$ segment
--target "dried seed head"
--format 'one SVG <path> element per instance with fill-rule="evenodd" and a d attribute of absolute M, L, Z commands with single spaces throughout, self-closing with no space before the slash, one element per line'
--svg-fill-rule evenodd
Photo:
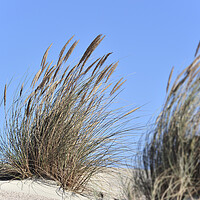
<path fill-rule="evenodd" d="M 63 60 L 65 63 L 75 48 L 79 41 L 75 41 L 68 51 L 63 58 Z"/>
<path fill-rule="evenodd" d="M 66 48 L 69 43 L 73 38 L 75 36 L 72 36 L 63 47 L 61 51 L 60 50 L 59 58 L 57 64 L 58 67 L 60 64 L 60 62 L 62 59 L 63 54 Z"/>
<path fill-rule="evenodd" d="M 42 60 L 41 64 L 42 70 L 45 66 L 46 61 L 48 54 L 48 52 L 52 45 L 52 43 L 47 49 L 44 54 Z"/>
<path fill-rule="evenodd" d="M 78 65 L 81 65 L 79 64 L 83 63 L 81 67 L 80 73 L 81 72 L 83 67 L 88 59 L 92 53 L 104 38 L 106 36 L 101 37 L 103 36 L 101 34 L 97 36 L 89 46 L 86 50 L 84 54 L 80 60 Z"/>

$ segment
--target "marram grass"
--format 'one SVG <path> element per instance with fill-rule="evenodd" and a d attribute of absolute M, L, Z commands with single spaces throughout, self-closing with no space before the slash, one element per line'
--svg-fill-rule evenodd
<path fill-rule="evenodd" d="M 148 200 L 172 200 L 195 199 L 200 199 L 200 55 L 198 55 L 199 44 L 198 46 L 194 61 L 179 74 L 172 85 L 170 90 L 169 88 L 173 70 L 172 68 L 167 86 L 167 98 L 162 110 L 150 132 L 147 134 L 146 145 L 142 152 L 136 158 L 139 170 L 136 170 L 131 181 L 131 187 L 129 190 L 129 200 L 133 200 L 136 195 L 145 197 Z"/>
<path fill-rule="evenodd" d="M 46 50 L 41 63 L 41 67 L 34 77 L 30 85 L 25 91 L 25 83 L 22 84 L 11 106 L 7 106 L 7 96 L 6 98 L 7 85 L 5 85 L 4 95 L 5 123 L 3 132 L 0 139 L 0 157 L 1 161 L 0 172 L 0 179 L 21 179 L 39 177 L 54 180 L 59 184 L 62 189 L 79 192 L 85 189 L 87 183 L 93 175 L 103 170 L 104 167 L 113 166 L 122 159 L 125 146 L 120 143 L 120 138 L 125 136 L 131 130 L 124 126 L 128 120 L 127 116 L 134 112 L 137 108 L 126 112 L 121 109 L 113 110 L 109 107 L 120 91 L 120 89 L 124 82 L 122 78 L 115 82 L 109 81 L 116 68 L 118 63 L 113 63 L 108 65 L 104 65 L 111 52 L 91 62 L 90 57 L 93 52 L 103 39 L 102 35 L 98 35 L 88 47 L 79 61 L 73 66 L 68 65 L 66 62 L 79 42 L 75 41 L 67 50 L 67 48 L 73 37 L 69 39 L 60 52 L 58 60 L 55 64 L 47 62 L 47 57 L 51 46 Z"/>

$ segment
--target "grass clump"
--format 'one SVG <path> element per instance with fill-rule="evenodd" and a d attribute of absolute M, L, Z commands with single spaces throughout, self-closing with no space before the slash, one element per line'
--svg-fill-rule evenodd
<path fill-rule="evenodd" d="M 173 69 L 170 74 L 167 86 L 167 96 L 166 101 L 158 118 L 150 133 L 147 136 L 146 145 L 142 152 L 138 157 L 140 170 L 136 170 L 132 181 L 132 185 L 131 189 L 132 195 L 136 193 L 150 200 L 171 200 L 194 199 L 200 199 L 200 118 L 200 56 L 197 56 L 192 63 L 179 74 L 173 84 L 169 91 L 169 87 Z"/>
<path fill-rule="evenodd" d="M 125 147 L 120 142 L 120 137 L 130 131 L 124 127 L 127 121 L 126 117 L 137 109 L 130 110 L 126 112 L 121 109 L 111 110 L 110 106 L 120 91 L 120 89 L 124 82 L 122 78 L 118 81 L 111 83 L 110 78 L 116 68 L 118 63 L 113 63 L 104 67 L 105 62 L 111 53 L 105 55 L 90 63 L 89 58 L 104 37 L 98 35 L 88 47 L 79 61 L 73 66 L 64 67 L 64 65 L 78 43 L 77 40 L 66 50 L 72 38 L 66 43 L 60 52 L 58 60 L 55 65 L 46 61 L 50 47 L 46 50 L 41 63 L 41 68 L 35 75 L 30 85 L 25 93 L 24 84 L 22 84 L 9 109 L 6 109 L 6 97 L 7 85 L 5 85 L 4 96 L 5 120 L 4 130 L 0 139 L 0 156 L 1 162 L 0 175 L 0 179 L 15 178 L 23 179 L 33 177 L 40 177 L 54 180 L 65 190 L 69 190 L 79 192 L 85 189 L 87 183 L 93 175 L 103 170 L 103 167 L 114 166 L 121 159 L 120 156 Z"/>

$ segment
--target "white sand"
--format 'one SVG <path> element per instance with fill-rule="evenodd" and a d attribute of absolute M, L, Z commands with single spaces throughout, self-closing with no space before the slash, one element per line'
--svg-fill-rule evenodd
<path fill-rule="evenodd" d="M 31 199 L 31 200 L 35 199 L 48 200 L 58 199 L 62 199 L 61 195 L 60 197 L 59 194 L 59 187 L 55 186 L 56 185 L 49 186 L 43 183 L 37 181 L 27 180 L 19 181 L 13 180 L 15 181 L 0 181 L 0 199 L 22 199 L 26 200 Z"/>
<path fill-rule="evenodd" d="M 43 181 L 30 180 L 16 181 L 17 180 L 11 181 L 0 181 L 0 199 L 3 200 L 63 200 L 68 199 L 75 200 L 102 199 L 102 194 L 104 199 L 121 199 L 123 196 L 123 184 L 125 184 L 128 174 L 127 170 L 122 169 L 115 171 L 115 173 L 103 173 L 98 175 L 94 177 L 88 185 L 90 189 L 90 193 L 85 194 L 81 195 L 70 192 L 66 192 L 63 194 L 62 190 L 53 182 L 51 182 L 51 185 L 47 184 Z"/>

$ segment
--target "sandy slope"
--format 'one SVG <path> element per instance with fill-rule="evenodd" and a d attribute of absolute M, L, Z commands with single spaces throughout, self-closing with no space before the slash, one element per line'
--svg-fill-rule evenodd
<path fill-rule="evenodd" d="M 33 195 L 20 192 L 14 192 L 1 190 L 0 193 L 0 199 L 3 200 L 30 200 L 28 199 L 33 200 L 58 200 L 54 198 L 48 198 L 43 196 L 37 195 Z"/>
<path fill-rule="evenodd" d="M 127 178 L 127 174 L 128 174 L 127 170 L 120 169 L 114 172 L 111 172 L 99 174 L 99 175 L 94 177 L 88 185 L 90 189 L 90 193 L 86 193 L 82 195 L 76 194 L 71 192 L 67 192 L 66 191 L 64 195 L 62 191 L 53 181 L 50 185 L 43 181 L 30 180 L 16 181 L 0 181 L 0 199 L 3 200 L 62 200 L 69 199 L 74 200 L 103 199 L 101 198 L 110 200 L 117 199 L 121 199 L 123 195 L 123 185 Z"/>
<path fill-rule="evenodd" d="M 0 181 L 0 199 L 23 199 L 25 200 L 32 199 L 30 200 L 37 199 L 51 200 L 56 199 L 62 199 L 58 192 L 59 190 L 59 188 L 58 187 L 54 185 L 50 186 L 46 185 L 43 183 L 35 181 L 29 180 L 18 181 L 14 180 L 16 181 Z"/>

